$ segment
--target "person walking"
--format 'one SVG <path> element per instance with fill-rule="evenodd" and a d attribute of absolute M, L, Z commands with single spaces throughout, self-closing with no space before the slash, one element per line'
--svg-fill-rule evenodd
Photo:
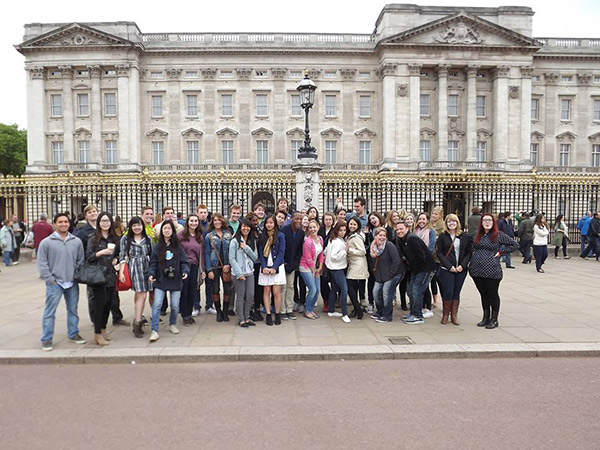
<path fill-rule="evenodd" d="M 500 306 L 499 286 L 504 274 L 500 262 L 500 257 L 515 250 L 519 246 L 514 240 L 498 230 L 496 218 L 491 213 L 484 213 L 480 225 L 473 242 L 469 272 L 480 294 L 483 312 L 483 319 L 476 326 L 492 329 L 499 326 L 498 318 Z"/>
<path fill-rule="evenodd" d="M 530 213 L 525 212 L 521 215 L 522 219 L 518 227 L 519 246 L 519 250 L 523 257 L 522 263 L 525 264 L 531 263 L 532 259 L 531 252 L 534 236 L 533 226 L 535 221 L 530 217 Z"/>
<path fill-rule="evenodd" d="M 363 317 L 363 308 L 359 301 L 359 290 L 361 281 L 365 281 L 369 278 L 368 264 L 366 256 L 365 238 L 362 232 L 362 228 L 360 220 L 356 217 L 351 217 L 348 222 L 348 230 L 346 238 L 348 267 L 346 277 L 348 285 L 348 293 L 354 309 L 350 316 L 352 318 L 356 317 L 360 321 Z"/>
<path fill-rule="evenodd" d="M 230 243 L 229 255 L 229 259 L 231 267 L 233 284 L 236 294 L 236 312 L 239 326 L 243 328 L 247 328 L 256 324 L 250 318 L 250 311 L 254 298 L 254 264 L 258 259 L 258 252 L 257 245 L 252 224 L 249 219 L 243 217 L 240 221 L 238 229 Z"/>
<path fill-rule="evenodd" d="M 70 218 L 66 213 L 57 213 L 53 219 L 55 230 L 50 236 L 42 241 L 38 249 L 37 267 L 41 278 L 46 283 L 46 297 L 42 323 L 41 349 L 50 352 L 53 348 L 53 340 L 55 325 L 55 315 L 60 299 L 64 296 L 66 305 L 68 338 L 69 342 L 79 344 L 85 344 L 86 340 L 81 337 L 78 326 L 79 320 L 77 312 L 79 297 L 79 285 L 73 281 L 76 270 L 84 263 L 84 252 L 82 242 L 69 232 Z"/>
<path fill-rule="evenodd" d="M 183 325 L 188 327 L 195 323 L 193 316 L 193 311 L 194 305 L 200 305 L 200 293 L 198 289 L 198 277 L 202 280 L 206 278 L 205 255 L 205 243 L 200 226 L 200 218 L 195 214 L 189 214 L 185 222 L 183 231 L 178 234 L 179 242 L 185 253 L 190 267 L 190 274 L 183 282 L 180 304 L 180 312 L 182 317 Z"/>
<path fill-rule="evenodd" d="M 146 235 L 147 229 L 142 218 L 138 216 L 134 216 L 129 222 L 127 226 L 127 233 L 120 239 L 120 253 L 119 260 L 120 264 L 119 273 L 119 278 L 122 283 L 126 282 L 125 273 L 125 267 L 127 266 L 132 284 L 131 290 L 134 290 L 134 320 L 132 328 L 133 333 L 136 338 L 142 338 L 144 334 L 142 320 L 145 301 L 148 293 L 150 292 L 151 288 L 148 276 L 149 265 L 152 248 L 152 239 Z"/>
<path fill-rule="evenodd" d="M 265 322 L 268 326 L 281 324 L 281 289 L 286 283 L 286 275 L 284 267 L 283 269 L 286 242 L 285 237 L 279 230 L 276 216 L 269 216 L 265 221 L 264 226 L 264 230 L 259 239 L 259 256 L 261 263 L 261 272 L 259 276 L 259 283 L 263 288 L 263 301 L 266 313 Z M 275 310 L 275 321 L 273 322 L 271 306 L 271 292 L 273 296 Z"/>
<path fill-rule="evenodd" d="M 4 262 L 7 267 L 14 265 L 11 256 L 15 250 L 17 246 L 16 238 L 15 238 L 12 226 L 12 219 L 6 219 L 0 231 L 0 246 L 2 250 L 4 257 Z"/>
<path fill-rule="evenodd" d="M 512 219 L 512 211 L 507 211 L 503 213 L 501 218 L 499 218 L 498 223 L 499 230 L 511 238 L 514 239 L 515 236 L 513 220 Z M 507 269 L 515 269 L 515 266 L 512 265 L 511 254 L 504 255 L 504 260 Z"/>
<path fill-rule="evenodd" d="M 324 266 L 324 247 L 323 238 L 318 234 L 320 228 L 317 219 L 310 219 L 308 227 L 308 235 L 304 241 L 302 256 L 300 260 L 299 270 L 302 278 L 308 290 L 304 315 L 307 318 L 312 320 L 320 318 L 314 311 L 319 296 L 321 283 L 320 279 Z"/>
<path fill-rule="evenodd" d="M 442 286 L 442 292 L 443 312 L 441 324 L 447 324 L 449 318 L 454 325 L 460 325 L 458 318 L 458 312 L 460 301 L 460 294 L 465 281 L 471 256 L 471 247 L 472 237 L 467 233 L 463 233 L 459 218 L 454 214 L 448 214 L 445 219 L 445 230 L 438 238 L 436 242 L 436 254 L 441 263 L 440 269 L 438 273 L 438 278 Z"/>
<path fill-rule="evenodd" d="M 152 330 L 149 342 L 156 342 L 159 338 L 159 321 L 162 304 L 167 292 L 170 292 L 171 308 L 169 323 L 169 331 L 173 334 L 178 334 L 179 330 L 176 325 L 180 299 L 183 282 L 189 277 L 190 268 L 186 254 L 179 242 L 176 232 L 176 224 L 170 219 L 162 222 L 159 231 L 159 241 L 152 250 L 149 271 L 149 281 L 154 283 L 154 303 L 152 307 Z"/>
<path fill-rule="evenodd" d="M 467 231 L 471 236 L 475 235 L 480 225 L 481 219 L 481 208 L 476 206 L 471 209 L 472 214 L 468 217 L 467 222 Z"/>
<path fill-rule="evenodd" d="M 401 261 L 397 247 L 387 239 L 387 230 L 383 227 L 378 227 L 373 231 L 374 239 L 369 248 L 371 270 L 375 277 L 375 281 L 373 294 L 375 302 L 376 310 L 371 316 L 378 323 L 387 323 L 392 321 L 393 311 L 393 300 L 396 288 L 400 280 L 404 273 L 404 266 Z"/>
<path fill-rule="evenodd" d="M 587 236 L 589 240 L 588 246 L 586 247 L 581 255 L 582 258 L 587 258 L 588 255 L 592 254 L 596 254 L 596 261 L 600 261 L 600 212 L 595 212 L 593 217 L 589 225 Z"/>
<path fill-rule="evenodd" d="M 536 214 L 535 220 L 533 228 L 534 232 L 533 248 L 536 261 L 536 270 L 540 273 L 545 273 L 542 267 L 548 256 L 548 241 L 549 231 L 545 217 L 541 214 Z"/>
<path fill-rule="evenodd" d="M 220 213 L 213 213 L 208 232 L 205 238 L 205 262 L 208 281 L 212 286 L 212 290 L 213 304 L 217 312 L 216 319 L 217 322 L 229 322 L 228 310 L 231 291 L 231 268 L 229 264 L 229 248 L 232 235 L 226 219 Z M 220 294 L 221 290 L 221 280 L 223 285 L 223 306 L 221 309 L 221 298 Z"/>
<path fill-rule="evenodd" d="M 11 254 L 13 265 L 17 265 L 19 262 L 20 252 L 20 248 L 25 238 L 26 226 L 23 221 L 19 220 L 17 215 L 13 214 L 11 218 L 13 232 L 16 244 Z"/>
<path fill-rule="evenodd" d="M 564 215 L 560 214 L 556 217 L 553 229 L 554 235 L 552 239 L 552 243 L 555 247 L 554 252 L 555 259 L 559 258 L 558 254 L 561 246 L 563 251 L 563 259 L 570 259 L 570 257 L 567 253 L 568 237 L 568 228 L 564 220 Z"/>
<path fill-rule="evenodd" d="M 588 234 L 590 224 L 592 219 L 592 214 L 589 210 L 584 216 L 582 216 L 578 222 L 577 227 L 580 232 L 581 246 L 581 252 L 580 254 L 582 258 L 585 258 L 589 255 L 585 254 L 584 256 L 584 250 L 586 249 L 586 245 L 589 243 Z"/>

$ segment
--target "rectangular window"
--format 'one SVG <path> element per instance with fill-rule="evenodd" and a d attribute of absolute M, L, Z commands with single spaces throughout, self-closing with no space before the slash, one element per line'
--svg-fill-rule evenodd
<path fill-rule="evenodd" d="M 595 143 L 592 147 L 592 167 L 600 167 L 600 145 L 596 144 Z"/>
<path fill-rule="evenodd" d="M 223 164 L 233 164 L 234 160 L 234 152 L 233 141 L 231 140 L 223 140 L 225 141 L 221 141 L 222 155 Z"/>
<path fill-rule="evenodd" d="M 459 145 L 459 141 L 455 141 L 451 140 L 452 141 L 448 141 L 448 161 L 458 161 Z"/>
<path fill-rule="evenodd" d="M 371 164 L 371 141 L 360 141 L 359 144 L 359 163 L 362 164 Z"/>
<path fill-rule="evenodd" d="M 571 120 L 571 100 L 569 99 L 561 99 L 561 120 Z"/>
<path fill-rule="evenodd" d="M 600 121 L 600 100 L 594 100 L 593 111 L 593 120 L 596 121 Z"/>
<path fill-rule="evenodd" d="M 233 71 L 220 71 L 220 78 L 233 78 Z"/>
<path fill-rule="evenodd" d="M 104 94 L 105 116 L 116 116 L 117 114 L 117 102 L 116 93 L 106 93 Z"/>
<path fill-rule="evenodd" d="M 569 83 L 573 81 L 573 77 L 571 76 L 562 76 L 561 79 L 562 83 L 563 82 Z"/>
<path fill-rule="evenodd" d="M 160 165 L 164 164 L 164 142 L 162 141 L 153 141 L 152 144 L 152 148 L 153 164 L 156 165 Z"/>
<path fill-rule="evenodd" d="M 431 159 L 431 141 L 427 140 L 421 140 L 420 143 L 420 160 L 423 161 L 430 161 Z"/>
<path fill-rule="evenodd" d="M 79 162 L 82 163 L 89 163 L 90 161 L 90 141 L 86 140 L 82 141 L 78 141 Z"/>
<path fill-rule="evenodd" d="M 326 154 L 325 163 L 328 164 L 334 164 L 336 163 L 337 141 L 325 141 L 325 146 Z"/>
<path fill-rule="evenodd" d="M 292 140 L 291 143 L 291 158 L 290 160 L 292 164 L 294 164 L 298 162 L 298 151 L 302 146 L 304 141 L 300 140 Z"/>
<path fill-rule="evenodd" d="M 303 72 L 302 71 L 290 70 L 290 78 L 302 78 L 303 74 Z"/>
<path fill-rule="evenodd" d="M 256 116 L 260 117 L 264 117 L 268 116 L 268 99 L 266 94 L 257 94 L 256 97 Z"/>
<path fill-rule="evenodd" d="M 61 93 L 56 95 L 51 95 L 51 116 L 54 117 L 58 117 L 62 116 L 62 97 Z"/>
<path fill-rule="evenodd" d="M 162 78 L 163 76 L 163 72 L 156 71 L 152 71 L 150 75 L 151 78 Z"/>
<path fill-rule="evenodd" d="M 324 78 L 336 78 L 337 75 L 336 71 L 325 71 L 324 76 Z"/>
<path fill-rule="evenodd" d="M 420 97 L 420 116 L 430 116 L 431 114 L 431 101 L 430 95 L 426 94 L 421 94 Z"/>
<path fill-rule="evenodd" d="M 258 140 L 257 143 L 257 163 L 260 164 L 267 164 L 268 162 L 268 141 L 264 140 Z"/>
<path fill-rule="evenodd" d="M 89 95 L 87 94 L 78 94 L 77 97 L 78 111 L 78 115 L 81 116 L 89 116 Z"/>
<path fill-rule="evenodd" d="M 532 163 L 533 167 L 538 165 L 539 145 L 538 143 L 531 143 L 530 146 L 530 159 Z"/>
<path fill-rule="evenodd" d="M 61 141 L 54 141 L 56 142 L 52 142 L 52 153 L 53 163 L 56 164 L 60 164 L 64 163 L 64 143 Z"/>
<path fill-rule="evenodd" d="M 154 118 L 163 117 L 163 99 L 162 95 L 155 95 L 157 96 L 152 96 L 152 117 Z"/>
<path fill-rule="evenodd" d="M 359 99 L 359 117 L 370 117 L 371 115 L 371 96 L 369 95 L 361 95 Z"/>
<path fill-rule="evenodd" d="M 486 117 L 486 97 L 484 96 L 476 96 L 476 116 L 479 117 Z"/>
<path fill-rule="evenodd" d="M 336 112 L 336 96 L 334 95 L 326 95 L 325 98 L 325 116 L 328 117 L 334 117 L 337 115 Z"/>
<path fill-rule="evenodd" d="M 531 100 L 531 119 L 534 120 L 539 120 L 539 99 L 535 98 Z"/>
<path fill-rule="evenodd" d="M 449 95 L 448 98 L 448 116 L 458 116 L 458 111 L 459 113 L 458 106 L 458 102 L 459 96 L 457 95 Z"/>
<path fill-rule="evenodd" d="M 477 141 L 476 153 L 476 157 L 478 162 L 486 162 L 487 158 L 487 142 L 483 141 Z"/>
<path fill-rule="evenodd" d="M 223 94 L 221 95 L 222 107 L 222 116 L 233 116 L 233 95 L 231 94 Z"/>
<path fill-rule="evenodd" d="M 199 142 L 197 141 L 187 141 L 187 156 L 188 164 L 198 164 L 199 162 Z"/>
<path fill-rule="evenodd" d="M 184 77 L 187 78 L 198 78 L 198 72 L 196 71 L 186 71 Z"/>
<path fill-rule="evenodd" d="M 106 159 L 106 163 L 109 164 L 115 164 L 118 162 L 117 153 L 117 141 L 115 140 L 107 140 L 106 142 L 105 140 Z"/>
<path fill-rule="evenodd" d="M 562 167 L 566 167 L 570 165 L 570 150 L 571 144 L 560 144 L 559 165 Z"/>
<path fill-rule="evenodd" d="M 369 79 L 371 77 L 371 73 L 369 72 L 359 72 L 358 78 L 365 79 Z"/>
<path fill-rule="evenodd" d="M 300 104 L 300 95 L 291 95 L 291 116 L 301 116 L 302 114 L 302 110 Z"/>
<path fill-rule="evenodd" d="M 198 96 L 196 95 L 186 95 L 186 102 L 187 116 L 198 116 Z"/>

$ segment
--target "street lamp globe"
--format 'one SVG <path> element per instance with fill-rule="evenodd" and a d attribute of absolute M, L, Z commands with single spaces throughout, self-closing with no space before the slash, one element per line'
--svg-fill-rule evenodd
<path fill-rule="evenodd" d="M 317 86 L 309 77 L 308 70 L 306 70 L 304 79 L 298 84 L 297 89 L 300 94 L 300 106 L 305 112 L 305 137 L 303 145 L 298 151 L 298 158 L 302 161 L 317 160 L 317 153 L 315 148 L 311 144 L 309 121 L 309 111 L 312 107 L 314 105 L 315 93 Z"/>

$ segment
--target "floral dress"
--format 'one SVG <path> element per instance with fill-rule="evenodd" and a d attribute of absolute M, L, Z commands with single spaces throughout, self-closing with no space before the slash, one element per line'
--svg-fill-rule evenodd
<path fill-rule="evenodd" d="M 133 239 L 127 255 L 127 236 L 121 237 L 121 251 L 119 259 L 121 263 L 128 262 L 130 275 L 132 283 L 132 290 L 136 292 L 147 292 L 151 290 L 151 284 L 148 278 L 148 273 L 151 251 L 151 242 L 147 237 L 138 242 Z"/>

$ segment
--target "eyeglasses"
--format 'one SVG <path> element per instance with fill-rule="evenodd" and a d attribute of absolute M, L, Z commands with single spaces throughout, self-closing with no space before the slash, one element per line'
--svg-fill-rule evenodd
<path fill-rule="evenodd" d="M 110 220 L 108 219 L 104 219 L 99 222 L 101 223 L 110 223 Z"/>
<path fill-rule="evenodd" d="M 489 218 L 485 218 L 487 219 L 482 219 L 482 222 L 493 222 L 493 219 Z"/>

